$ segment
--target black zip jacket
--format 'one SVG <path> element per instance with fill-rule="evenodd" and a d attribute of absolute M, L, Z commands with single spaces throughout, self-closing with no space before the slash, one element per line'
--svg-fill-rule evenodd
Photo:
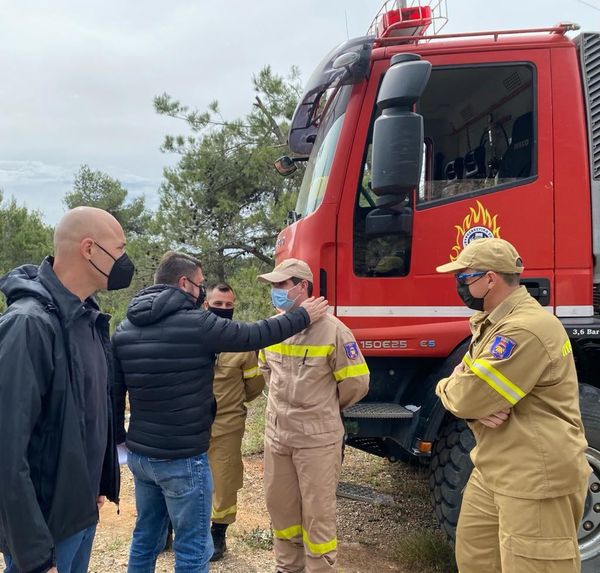
<path fill-rule="evenodd" d="M 195 456 L 207 451 L 210 438 L 210 428 L 215 417 L 216 405 L 212 388 L 215 353 L 246 351 L 262 348 L 282 341 L 306 328 L 309 323 L 308 313 L 301 308 L 270 319 L 252 323 L 237 322 L 221 318 L 208 311 L 196 308 L 194 299 L 179 288 L 165 285 L 154 285 L 141 291 L 132 300 L 126 318 L 118 327 L 113 337 L 115 361 L 115 387 L 112 393 L 115 403 L 118 443 L 125 441 L 124 417 L 126 392 L 129 392 L 131 416 L 127 437 L 127 448 L 139 454 L 160 459 L 177 459 Z"/>
<path fill-rule="evenodd" d="M 15 269 L 0 279 L 0 288 L 7 298 L 8 309 L 0 318 L 0 550 L 10 553 L 19 572 L 28 573 L 46 572 L 54 563 L 54 544 L 96 523 L 98 519 L 97 495 L 106 495 L 112 502 L 118 502 L 119 486 L 119 472 L 109 387 L 107 382 L 107 398 L 109 414 L 107 448 L 103 464 L 100 492 L 92 491 L 85 452 L 85 423 L 81 381 L 77 374 L 87 366 L 77 360 L 78 352 L 69 336 L 70 326 L 83 310 L 81 304 L 75 303 L 54 273 L 50 257 L 39 266 L 27 265 Z M 101 314 L 96 321 L 96 330 L 102 341 L 108 364 L 109 381 L 112 375 L 112 362 L 109 335 L 109 316 Z M 96 307 L 91 299 L 85 302 Z"/>

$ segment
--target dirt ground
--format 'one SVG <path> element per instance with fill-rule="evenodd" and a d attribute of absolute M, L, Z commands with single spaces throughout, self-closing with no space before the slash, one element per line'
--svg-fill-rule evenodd
<path fill-rule="evenodd" d="M 372 457 L 352 449 L 347 449 L 341 480 L 348 482 L 368 486 L 392 496 L 394 505 L 379 505 L 338 498 L 338 528 L 340 573 L 363 573 L 378 572 L 415 573 L 431 570 L 400 562 L 396 548 L 400 539 L 420 531 L 437 531 L 429 504 L 427 486 L 424 471 Z M 268 547 L 269 519 L 264 505 L 262 475 L 262 455 L 245 457 L 245 485 L 238 499 L 238 521 L 228 529 L 228 550 L 224 559 L 211 565 L 211 573 L 269 573 L 275 570 L 271 551 Z M 132 478 L 127 468 L 123 466 L 123 477 L 120 516 L 113 504 L 107 504 L 102 511 L 90 569 L 92 573 L 126 572 L 128 552 L 135 519 Z M 156 572 L 173 572 L 173 553 L 166 553 L 159 557 Z"/>

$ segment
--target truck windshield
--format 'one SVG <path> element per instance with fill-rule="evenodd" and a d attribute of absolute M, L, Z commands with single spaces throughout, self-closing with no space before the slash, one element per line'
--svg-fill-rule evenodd
<path fill-rule="evenodd" d="M 348 101 L 352 86 L 345 86 L 331 94 L 331 102 L 325 103 L 326 109 L 311 152 L 299 193 L 296 210 L 299 215 L 305 216 L 316 210 L 322 202 L 327 185 L 337 145 L 341 131 Z"/>

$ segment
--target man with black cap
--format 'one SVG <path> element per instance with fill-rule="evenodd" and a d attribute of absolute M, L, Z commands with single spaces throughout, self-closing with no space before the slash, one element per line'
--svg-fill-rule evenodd
<path fill-rule="evenodd" d="M 550 570 L 557 573 L 574 573 L 580 570 L 577 529 L 582 516 L 590 469 L 585 457 L 586 444 L 579 408 L 577 379 L 571 346 L 567 333 L 558 319 L 538 304 L 518 282 L 524 269 L 522 259 L 511 244 L 499 237 L 472 241 L 453 262 L 437 267 L 438 272 L 455 273 L 458 293 L 466 306 L 477 311 L 470 320 L 472 339 L 468 351 L 451 376 L 438 382 L 436 392 L 446 409 L 456 416 L 467 420 L 476 440 L 471 456 L 475 466 L 464 492 L 456 539 L 456 558 L 461 573 L 500 572 L 536 573 Z"/>
<path fill-rule="evenodd" d="M 259 354 L 259 365 L 269 385 L 266 419 L 264 464 L 266 505 L 272 521 L 277 571 L 283 573 L 322 573 L 336 571 L 336 491 L 342 459 L 342 444 L 344 433 L 341 410 L 358 401 L 368 392 L 369 370 L 351 330 L 329 313 L 320 321 L 281 343 L 265 347 Z M 272 305 L 287 316 L 312 295 L 313 275 L 307 263 L 297 259 L 287 259 L 276 266 L 273 272 L 260 275 L 259 280 L 271 284 Z"/>

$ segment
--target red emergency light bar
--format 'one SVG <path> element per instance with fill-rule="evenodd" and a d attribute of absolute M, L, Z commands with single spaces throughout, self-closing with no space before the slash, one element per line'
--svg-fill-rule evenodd
<path fill-rule="evenodd" d="M 381 14 L 377 23 L 377 38 L 381 38 L 401 36 L 422 36 L 432 22 L 432 11 L 431 6 L 416 6 L 391 10 Z"/>

